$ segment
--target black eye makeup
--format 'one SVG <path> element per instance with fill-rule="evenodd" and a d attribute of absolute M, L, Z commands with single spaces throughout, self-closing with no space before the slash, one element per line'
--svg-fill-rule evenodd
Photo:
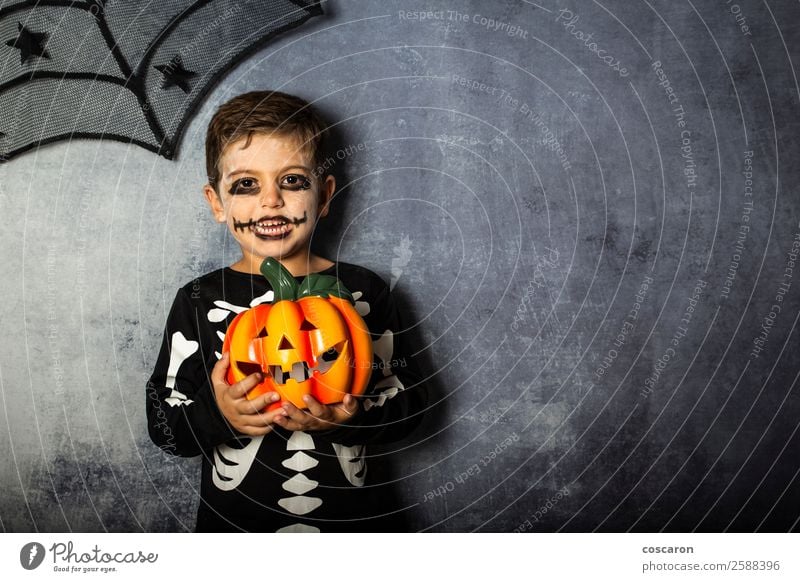
<path fill-rule="evenodd" d="M 246 177 L 235 180 L 232 184 L 229 193 L 233 195 L 254 194 L 259 192 L 260 190 L 258 183 L 254 178 L 248 178 Z"/>
<path fill-rule="evenodd" d="M 302 174 L 287 174 L 281 178 L 280 184 L 280 188 L 292 191 L 309 190 L 312 185 L 310 178 Z M 232 195 L 243 195 L 256 194 L 260 193 L 260 187 L 258 182 L 255 178 L 247 177 L 236 179 L 232 184 L 228 192 Z"/>
<path fill-rule="evenodd" d="M 307 190 L 311 188 L 311 182 L 309 178 L 302 174 L 289 174 L 284 176 L 281 182 L 281 186 L 291 190 Z"/>

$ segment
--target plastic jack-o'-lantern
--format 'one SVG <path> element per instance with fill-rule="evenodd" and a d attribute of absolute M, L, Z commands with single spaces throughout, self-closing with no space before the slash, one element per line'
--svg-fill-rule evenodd
<path fill-rule="evenodd" d="M 278 392 L 282 398 L 300 408 L 308 408 L 301 398 L 307 393 L 323 404 L 341 402 L 347 392 L 357 396 L 365 391 L 372 371 L 372 342 L 366 324 L 354 308 L 352 296 L 335 277 L 311 273 L 299 284 L 276 259 L 266 258 L 259 269 L 274 289 L 275 297 L 272 304 L 261 304 L 238 314 L 227 329 L 222 350 L 231 353 L 227 381 L 232 384 L 255 372 L 263 373 L 263 381 L 250 391 L 247 396 L 250 400 L 272 390 Z M 280 407 L 280 401 L 267 406 L 268 410 Z"/>

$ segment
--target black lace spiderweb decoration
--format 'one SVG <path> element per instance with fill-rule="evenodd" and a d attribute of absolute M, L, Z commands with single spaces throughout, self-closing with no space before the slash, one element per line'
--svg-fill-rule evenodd
<path fill-rule="evenodd" d="M 218 79 L 237 62 L 265 45 L 271 38 L 323 13 L 318 1 L 284 0 L 158 0 L 94 0 L 78 2 L 43 0 L 32 2 L 0 3 L 0 163 L 23 152 L 54 141 L 75 138 L 108 138 L 138 145 L 172 160 L 186 123 Z"/>

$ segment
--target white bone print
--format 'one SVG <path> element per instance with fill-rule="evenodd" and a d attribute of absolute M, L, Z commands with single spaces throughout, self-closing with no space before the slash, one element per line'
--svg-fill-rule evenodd
<path fill-rule="evenodd" d="M 304 495 L 318 486 L 320 482 L 306 478 L 302 471 L 317 465 L 318 461 L 302 452 L 306 450 L 312 450 L 316 447 L 312 436 L 302 431 L 294 431 L 287 441 L 286 447 L 287 451 L 297 451 L 293 456 L 282 463 L 285 467 L 298 471 L 298 472 L 282 484 L 283 489 L 296 495 L 279 499 L 278 504 L 291 513 L 298 515 L 305 515 L 322 505 L 322 499 L 315 497 L 311 497 Z"/>
<path fill-rule="evenodd" d="M 264 437 L 260 436 L 249 439 L 245 447 L 239 448 L 232 447 L 226 444 L 220 445 L 214 448 L 213 461 L 214 469 L 212 473 L 212 479 L 215 486 L 224 491 L 231 491 L 240 485 L 251 468 L 257 452 L 260 447 Z"/>
<path fill-rule="evenodd" d="M 403 235 L 399 245 L 394 248 L 395 256 L 391 262 L 391 273 L 390 290 L 394 289 L 394 288 L 402 274 L 404 269 L 408 264 L 412 256 L 411 245 L 411 238 L 407 235 Z"/>
<path fill-rule="evenodd" d="M 217 300 L 213 303 L 218 307 L 211 309 L 208 313 L 208 319 L 212 322 L 218 322 L 222 321 L 231 313 L 235 313 L 237 314 L 247 310 L 249 308 L 234 305 L 222 300 Z"/>
<path fill-rule="evenodd" d="M 316 527 L 305 524 L 300 523 L 296 523 L 276 530 L 276 533 L 320 533 L 320 529 Z"/>
<path fill-rule="evenodd" d="M 405 389 L 405 387 L 396 375 L 392 373 L 391 363 L 393 355 L 393 335 L 392 331 L 387 329 L 378 340 L 373 340 L 373 351 L 380 359 L 382 372 L 385 377 L 375 384 L 375 391 L 386 388 L 379 393 L 377 397 L 367 398 L 363 401 L 364 411 L 368 410 L 374 406 L 383 406 L 387 400 L 392 398 L 400 391 Z"/>
<path fill-rule="evenodd" d="M 377 398 L 371 399 L 365 399 L 363 403 L 365 412 L 374 406 L 383 406 L 387 400 L 393 398 L 400 391 L 405 389 L 404 386 L 396 375 L 392 375 L 376 383 L 375 388 L 378 389 L 384 388 L 388 386 L 389 388 L 380 392 Z"/>
<path fill-rule="evenodd" d="M 382 369 L 385 376 L 392 372 L 389 363 L 390 363 L 393 355 L 393 332 L 387 329 L 378 340 L 373 340 L 373 351 L 381 360 L 383 364 Z"/>
<path fill-rule="evenodd" d="M 282 498 L 277 501 L 279 505 L 291 513 L 297 515 L 304 515 L 316 509 L 322 505 L 322 501 L 319 497 L 296 496 L 288 498 Z"/>
<path fill-rule="evenodd" d="M 273 290 L 269 290 L 260 296 L 255 298 L 250 302 L 249 306 L 252 307 L 264 303 L 271 303 L 274 298 L 274 294 Z"/>
<path fill-rule="evenodd" d="M 364 455 L 365 449 L 365 445 L 346 446 L 335 443 L 332 444 L 343 472 L 348 481 L 353 485 L 359 487 L 364 485 L 366 473 L 366 461 Z"/>
<path fill-rule="evenodd" d="M 370 306 L 368 302 L 364 301 L 359 301 L 360 297 L 362 297 L 363 293 L 358 291 L 352 293 L 354 301 L 354 308 L 358 314 L 363 317 L 370 313 Z"/>
<path fill-rule="evenodd" d="M 316 466 L 320 462 L 301 451 L 297 451 L 293 456 L 283 461 L 282 465 L 289 469 L 300 472 Z"/>
<path fill-rule="evenodd" d="M 302 473 L 297 473 L 290 479 L 289 479 L 282 484 L 283 489 L 297 495 L 302 495 L 315 488 L 319 485 L 318 481 L 309 479 Z"/>
<path fill-rule="evenodd" d="M 170 397 L 165 398 L 165 402 L 171 407 L 190 404 L 194 401 L 188 399 L 186 395 L 175 389 L 176 378 L 179 369 L 183 362 L 196 352 L 199 346 L 198 342 L 189 340 L 180 331 L 173 334 L 171 343 L 169 364 L 166 379 L 165 386 L 171 389 Z"/>
<path fill-rule="evenodd" d="M 269 289 L 266 293 L 251 300 L 249 307 L 238 306 L 222 300 L 213 301 L 216 308 L 212 308 L 207 315 L 209 321 L 215 323 L 223 321 L 230 313 L 234 313 L 238 314 L 247 310 L 247 309 L 263 303 L 271 303 L 274 297 L 274 292 Z"/>
<path fill-rule="evenodd" d="M 314 441 L 311 435 L 302 431 L 294 431 L 287 442 L 286 448 L 288 451 L 295 450 L 307 450 L 314 449 L 315 445 Z"/>

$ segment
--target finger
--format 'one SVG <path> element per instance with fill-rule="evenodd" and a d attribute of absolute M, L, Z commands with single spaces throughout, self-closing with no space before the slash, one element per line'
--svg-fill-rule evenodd
<path fill-rule="evenodd" d="M 230 396 L 237 399 L 243 398 L 256 386 L 262 382 L 263 374 L 259 372 L 256 372 L 247 376 L 238 382 L 232 385 L 231 389 Z"/>
<path fill-rule="evenodd" d="M 282 408 L 278 408 L 272 411 L 269 411 L 263 414 L 269 421 L 270 423 L 274 422 L 279 419 L 286 419 L 286 411 Z"/>
<path fill-rule="evenodd" d="M 285 412 L 281 407 L 273 411 L 253 413 L 254 414 L 243 414 L 239 415 L 238 420 L 240 424 L 251 427 L 255 427 L 272 426 L 278 418 L 285 418 Z"/>
<path fill-rule="evenodd" d="M 271 403 L 267 395 L 261 395 L 251 400 L 244 398 L 240 398 L 234 401 L 232 405 L 236 413 L 241 416 L 258 415 Z"/>
<path fill-rule="evenodd" d="M 350 394 L 346 394 L 344 398 L 343 402 L 339 409 L 349 418 L 355 415 L 359 410 L 359 403 L 357 399 Z"/>
<path fill-rule="evenodd" d="M 303 400 L 308 407 L 308 412 L 312 415 L 318 418 L 325 418 L 329 417 L 329 412 L 326 406 L 323 405 L 312 396 L 310 395 L 303 396 Z"/>
<path fill-rule="evenodd" d="M 286 416 L 295 421 L 302 422 L 307 413 L 290 402 L 286 401 L 281 404 L 282 408 L 286 411 Z"/>
<path fill-rule="evenodd" d="M 294 431 L 303 430 L 307 430 L 312 427 L 309 425 L 308 421 L 314 421 L 309 417 L 307 415 L 303 421 L 299 421 L 287 416 L 276 416 L 273 422 L 277 425 L 288 430 Z"/>
<path fill-rule="evenodd" d="M 227 384 L 226 377 L 227 370 L 229 366 L 229 352 L 225 352 L 214 366 L 210 377 L 213 385 L 216 385 L 222 383 Z"/>
<path fill-rule="evenodd" d="M 271 392 L 259 396 L 251 400 L 243 398 L 236 401 L 235 406 L 236 411 L 241 415 L 252 415 L 267 414 L 266 412 L 262 413 L 268 405 L 278 401 L 280 397 L 277 393 Z"/>

